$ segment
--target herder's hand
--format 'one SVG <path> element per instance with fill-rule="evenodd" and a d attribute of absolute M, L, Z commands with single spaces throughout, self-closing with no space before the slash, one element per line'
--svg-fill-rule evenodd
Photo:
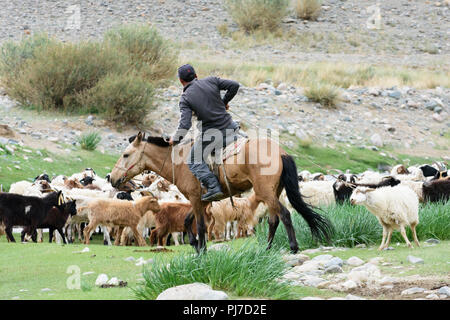
<path fill-rule="evenodd" d="M 170 144 L 168 145 L 173 145 L 173 137 L 171 137 L 168 142 Z"/>
<path fill-rule="evenodd" d="M 226 105 L 226 110 L 229 110 L 229 104 Z"/>

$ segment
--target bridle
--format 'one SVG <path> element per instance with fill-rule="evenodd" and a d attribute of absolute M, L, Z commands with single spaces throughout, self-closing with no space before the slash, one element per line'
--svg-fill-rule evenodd
<path fill-rule="evenodd" d="M 138 160 L 129 167 L 128 168 L 122 167 L 116 167 L 116 169 L 123 171 L 125 171 L 121 178 L 118 181 L 119 184 L 123 182 L 127 178 L 129 171 L 135 167 L 135 166 L 139 165 L 139 172 L 141 172 L 144 170 L 144 166 L 142 164 L 140 165 L 142 159 L 145 153 L 145 149 L 147 145 L 148 141 L 144 141 L 145 143 L 144 147 L 142 150 Z M 159 171 L 159 175 L 161 175 L 163 169 L 167 160 L 167 159 L 173 150 L 173 145 L 171 145 L 169 149 L 161 167 Z M 173 184 L 175 183 L 174 168 L 173 162 L 172 164 L 172 172 Z"/>

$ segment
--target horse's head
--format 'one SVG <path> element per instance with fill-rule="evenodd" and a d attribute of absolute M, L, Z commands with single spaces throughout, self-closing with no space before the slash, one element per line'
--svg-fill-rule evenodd
<path fill-rule="evenodd" d="M 130 143 L 118 160 L 115 165 L 110 175 L 110 181 L 112 186 L 116 188 L 120 187 L 122 185 L 141 172 L 144 168 L 144 152 L 145 142 L 143 142 L 143 135 L 140 131 L 137 136 L 134 136 L 129 139 Z"/>

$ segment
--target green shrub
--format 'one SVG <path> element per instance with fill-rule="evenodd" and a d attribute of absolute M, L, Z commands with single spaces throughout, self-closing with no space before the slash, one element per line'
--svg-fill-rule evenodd
<path fill-rule="evenodd" d="M 84 106 L 86 112 L 103 114 L 106 119 L 115 122 L 119 125 L 124 124 L 136 124 L 141 122 L 145 116 L 152 108 L 154 90 L 151 84 L 135 73 L 125 75 L 118 75 L 112 74 L 105 77 L 100 80 L 95 87 L 78 96 L 78 103 Z"/>
<path fill-rule="evenodd" d="M 313 83 L 311 86 L 304 91 L 305 95 L 309 100 L 320 103 L 322 106 L 332 108 L 336 107 L 336 104 L 341 100 L 338 87 L 328 84 L 317 83 Z"/>
<path fill-rule="evenodd" d="M 25 37 L 21 42 L 7 41 L 2 45 L 0 52 L 0 73 L 4 80 L 7 80 L 12 77 L 15 77 L 20 70 L 27 59 L 33 58 L 37 49 L 43 48 L 55 44 L 55 40 L 51 39 L 45 34 L 36 34 L 29 37 Z"/>
<path fill-rule="evenodd" d="M 122 74 L 128 72 L 127 57 L 97 43 L 84 42 L 79 44 L 70 44 L 56 43 L 34 51 L 34 58 L 26 60 L 17 78 L 7 90 L 16 99 L 24 106 L 35 106 L 41 109 L 55 109 L 69 111 L 75 111 L 80 107 L 76 102 L 76 95 L 95 86 L 100 79 L 111 72 Z"/>
<path fill-rule="evenodd" d="M 143 74 L 145 78 L 153 82 L 170 78 L 174 76 L 176 71 L 176 63 L 177 56 L 168 42 L 161 36 L 156 28 L 147 25 L 139 24 L 131 24 L 133 25 L 120 26 L 108 31 L 105 35 L 105 40 L 112 46 L 125 51 L 130 55 L 132 67 L 136 70 Z"/>
<path fill-rule="evenodd" d="M 18 101 L 24 106 L 38 109 L 80 113 L 97 113 L 117 123 L 127 122 L 134 124 L 141 121 L 151 106 L 154 92 L 152 83 L 156 83 L 175 75 L 176 55 L 167 41 L 161 37 L 155 28 L 144 25 L 131 25 L 116 28 L 106 33 L 103 42 L 83 42 L 75 44 L 53 40 L 43 35 L 26 38 L 19 42 L 7 42 L 2 46 L 0 56 L 0 70 L 2 77 L 2 85 L 10 96 Z"/>
<path fill-rule="evenodd" d="M 320 14 L 322 1 L 320 0 L 297 0 L 296 5 L 296 11 L 297 17 L 306 20 L 316 20 Z"/>
<path fill-rule="evenodd" d="M 96 149 L 97 145 L 100 143 L 101 139 L 100 133 L 98 132 L 90 132 L 88 133 L 84 133 L 79 137 L 77 138 L 77 142 L 80 144 L 81 148 L 87 150 L 91 151 Z"/>
<path fill-rule="evenodd" d="M 335 228 L 335 232 L 331 240 L 331 244 L 335 246 L 348 247 L 352 247 L 358 244 L 374 245 L 381 243 L 382 233 L 382 228 L 374 215 L 367 211 L 366 207 L 360 206 L 353 206 L 347 203 L 343 205 L 336 205 L 323 208 L 320 212 L 328 217 Z M 450 240 L 450 201 L 445 202 L 429 203 L 421 205 L 419 209 L 419 223 L 416 228 L 417 235 L 420 241 L 423 241 L 430 238 L 436 238 L 442 240 Z M 308 226 L 302 217 L 294 211 L 292 213 L 292 220 L 297 240 L 301 249 L 304 249 L 318 246 L 318 243 L 314 242 L 311 237 L 311 233 Z M 284 226 L 280 224 L 274 238 L 273 246 L 277 248 L 284 248 L 289 249 L 289 245 L 287 235 Z M 268 227 L 266 222 L 258 225 L 256 229 L 256 237 L 261 244 L 267 244 Z M 393 232 L 391 243 L 399 242 L 404 244 L 404 240 L 401 236 L 400 232 Z M 411 230 L 406 228 L 409 239 L 412 240 Z"/>
<path fill-rule="evenodd" d="M 174 257 L 170 261 L 156 260 L 150 268 L 144 268 L 143 275 L 145 283 L 133 290 L 137 299 L 154 299 L 163 291 L 174 286 L 198 282 L 209 284 L 216 290 L 224 290 L 238 296 L 269 297 L 277 299 L 288 299 L 292 294 L 290 286 L 286 283 L 281 283 L 277 281 L 286 271 L 286 266 L 279 251 L 275 250 L 267 250 L 254 242 L 247 242 L 241 248 L 226 250 L 210 250 L 206 254 L 194 255 L 185 253 Z"/>
<path fill-rule="evenodd" d="M 289 3 L 289 0 L 225 0 L 225 7 L 236 23 L 244 30 L 248 32 L 251 32 L 258 29 L 262 29 L 268 31 L 273 31 L 277 29 L 283 18 L 287 15 Z"/>

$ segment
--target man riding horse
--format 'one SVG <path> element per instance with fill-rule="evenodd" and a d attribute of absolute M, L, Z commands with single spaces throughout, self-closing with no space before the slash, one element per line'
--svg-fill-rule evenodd
<path fill-rule="evenodd" d="M 240 85 L 236 81 L 221 79 L 217 77 L 209 77 L 202 79 L 198 79 L 194 69 L 191 65 L 187 64 L 182 66 L 178 69 L 178 76 L 180 81 L 183 86 L 183 91 L 179 103 L 181 115 L 177 131 L 170 140 L 169 144 L 179 143 L 186 135 L 192 124 L 192 114 L 196 114 L 198 121 L 198 128 L 201 133 L 200 137 L 195 141 L 191 149 L 188 161 L 188 167 L 195 177 L 207 188 L 207 192 L 201 198 L 202 201 L 212 201 L 221 199 L 224 195 L 219 182 L 217 178 L 209 168 L 206 162 L 206 158 L 210 155 L 212 151 L 215 151 L 216 157 L 220 156 L 220 149 L 224 147 L 234 140 L 239 127 L 232 119 L 231 115 L 227 111 L 229 107 L 228 103 L 232 100 L 238 91 Z M 223 98 L 219 95 L 222 89 L 227 91 Z"/>

